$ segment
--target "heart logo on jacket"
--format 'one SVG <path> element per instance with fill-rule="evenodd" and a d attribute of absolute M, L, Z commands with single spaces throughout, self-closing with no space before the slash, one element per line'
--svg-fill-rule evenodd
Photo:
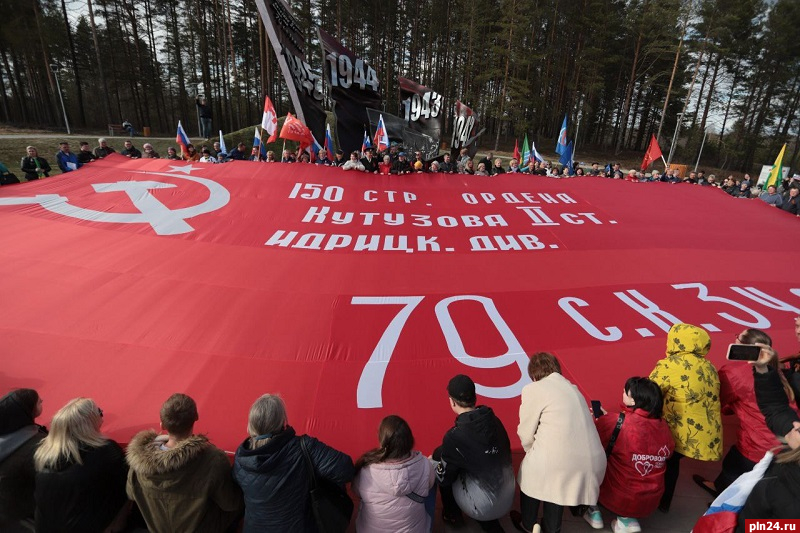
<path fill-rule="evenodd" d="M 653 467 L 652 463 L 648 462 L 637 461 L 635 464 L 635 468 L 640 475 L 644 477 L 652 471 Z"/>

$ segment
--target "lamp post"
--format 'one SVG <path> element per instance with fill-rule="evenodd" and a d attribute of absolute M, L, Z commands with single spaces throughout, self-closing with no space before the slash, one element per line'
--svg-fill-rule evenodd
<path fill-rule="evenodd" d="M 53 72 L 57 86 L 57 89 L 64 119 L 65 124 L 68 136 L 71 133 L 70 128 L 65 108 L 65 106 L 58 76 L 58 72 L 61 68 L 59 64 L 49 64 L 49 69 Z"/>
<path fill-rule="evenodd" d="M 707 135 L 708 131 L 707 127 L 704 132 L 704 136 L 701 145 L 697 160 L 694 169 L 696 173 L 697 171 L 702 154 Z"/>
<path fill-rule="evenodd" d="M 579 104 L 575 136 L 573 143 L 573 148 L 571 160 L 578 161 L 575 155 L 579 130 L 582 118 L 582 106 L 584 95 L 582 94 L 580 95 Z"/>
<path fill-rule="evenodd" d="M 198 93 L 195 101 L 196 105 L 196 109 L 198 128 L 198 137 L 202 137 L 203 132 L 200 119 L 199 110 L 199 101 L 205 98 L 204 94 L 200 93 L 200 90 L 198 86 Z"/>
<path fill-rule="evenodd" d="M 667 160 L 667 168 L 669 167 L 673 155 L 677 140 L 683 113 L 677 113 L 677 120 L 676 127 L 674 132 L 670 149 L 669 154 Z"/>

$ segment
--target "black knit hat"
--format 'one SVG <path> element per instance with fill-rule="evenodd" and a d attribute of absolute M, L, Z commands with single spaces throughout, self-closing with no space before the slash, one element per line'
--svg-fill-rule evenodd
<path fill-rule="evenodd" d="M 448 383 L 447 390 L 450 397 L 462 403 L 474 405 L 476 401 L 475 385 L 472 379 L 468 376 L 460 374 L 452 378 Z"/>

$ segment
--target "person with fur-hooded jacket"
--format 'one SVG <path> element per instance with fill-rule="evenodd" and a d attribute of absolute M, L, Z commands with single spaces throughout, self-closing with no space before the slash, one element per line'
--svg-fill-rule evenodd
<path fill-rule="evenodd" d="M 0 531 L 21 520 L 29 520 L 34 518 L 34 498 L 35 474 L 33 456 L 38 444 L 47 434 L 46 428 L 36 424 L 34 419 L 42 413 L 42 400 L 34 389 L 17 389 L 0 398 Z"/>
<path fill-rule="evenodd" d="M 127 484 L 128 497 L 137 503 L 150 532 L 155 533 L 184 531 L 197 533 L 226 531 L 241 514 L 243 501 L 241 492 L 233 481 L 230 464 L 224 452 L 211 444 L 205 436 L 193 434 L 194 423 L 198 420 L 197 408 L 193 399 L 184 394 L 175 393 L 163 404 L 160 415 L 162 427 L 169 435 L 159 435 L 150 430 L 137 433 L 127 447 L 127 459 L 130 466 Z"/>
<path fill-rule="evenodd" d="M 278 395 L 263 394 L 251 407 L 248 419 L 248 436 L 237 450 L 234 462 L 234 478 L 243 490 L 245 502 L 244 533 L 267 532 L 295 533 L 316 532 L 318 528 L 312 516 L 312 510 L 309 504 L 310 479 L 307 464 L 303 452 L 303 445 L 313 466 L 317 480 L 324 480 L 342 487 L 354 477 L 354 466 L 351 457 L 307 435 L 297 436 L 294 429 L 289 425 L 284 402 Z"/>

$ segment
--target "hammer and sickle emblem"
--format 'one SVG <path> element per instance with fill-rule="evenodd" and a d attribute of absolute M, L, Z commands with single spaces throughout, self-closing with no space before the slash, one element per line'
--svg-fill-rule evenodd
<path fill-rule="evenodd" d="M 221 185 L 211 180 L 193 176 L 179 176 L 174 174 L 149 172 L 149 176 L 156 175 L 196 182 L 209 190 L 209 198 L 202 203 L 189 207 L 171 210 L 154 196 L 151 191 L 157 189 L 176 188 L 175 184 L 157 181 L 122 181 L 114 183 L 100 183 L 91 185 L 97 193 L 116 192 L 125 192 L 129 197 L 139 213 L 122 213 L 106 212 L 83 208 L 70 204 L 68 198 L 57 194 L 47 194 L 30 197 L 14 197 L 0 198 L 0 205 L 39 205 L 46 210 L 65 216 L 93 222 L 103 222 L 132 224 L 141 223 L 149 224 L 157 235 L 175 235 L 191 232 L 195 229 L 185 220 L 223 208 L 230 200 L 230 192 Z"/>

